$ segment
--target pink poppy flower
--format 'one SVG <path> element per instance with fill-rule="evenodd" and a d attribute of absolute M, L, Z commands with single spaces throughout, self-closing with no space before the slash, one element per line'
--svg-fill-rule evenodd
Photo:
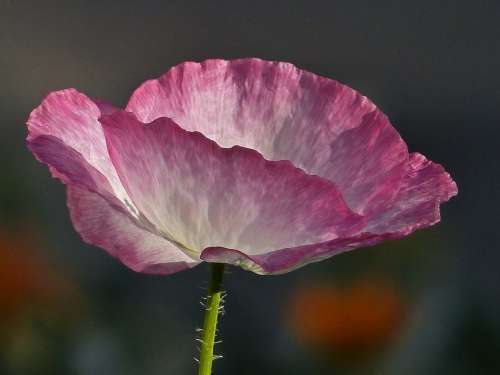
<path fill-rule="evenodd" d="M 441 166 L 416 153 L 409 153 L 406 145 L 383 113 L 369 100 L 352 89 L 337 82 L 299 69 L 289 63 L 264 61 L 259 59 L 209 60 L 202 63 L 187 62 L 174 67 L 158 79 L 147 81 L 135 91 L 124 111 L 72 89 L 52 92 L 28 118 L 28 145 L 38 160 L 48 165 L 52 175 L 67 185 L 68 206 L 74 226 L 86 242 L 100 247 L 137 272 L 168 274 L 192 267 L 203 261 L 234 264 L 260 274 L 284 273 L 310 263 L 322 260 L 344 251 L 406 236 L 415 230 L 433 225 L 440 220 L 439 205 L 458 193 L 456 184 Z"/>

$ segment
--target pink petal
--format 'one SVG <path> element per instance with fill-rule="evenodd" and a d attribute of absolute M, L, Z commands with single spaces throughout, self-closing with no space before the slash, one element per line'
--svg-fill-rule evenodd
<path fill-rule="evenodd" d="M 97 98 L 92 98 L 93 102 L 97 105 L 100 111 L 101 116 L 111 114 L 120 109 L 116 107 L 112 104 L 104 100 Z"/>
<path fill-rule="evenodd" d="M 441 167 L 429 162 L 418 162 L 414 155 L 409 156 L 407 146 L 382 112 L 366 98 L 338 82 L 300 70 L 287 63 L 268 62 L 257 59 L 242 59 L 233 61 L 209 60 L 202 63 L 185 63 L 173 68 L 157 80 L 146 81 L 134 94 L 126 107 L 145 122 L 164 116 L 170 117 L 185 129 L 199 131 L 222 146 L 240 145 L 258 150 L 267 160 L 288 160 L 308 173 L 318 175 L 334 183 L 351 209 L 365 216 L 368 225 L 357 234 L 299 246 L 276 249 L 268 253 L 251 254 L 226 246 L 215 246 L 204 251 L 200 257 L 208 261 L 233 263 L 263 273 L 283 272 L 355 247 L 372 245 L 390 238 L 397 238 L 439 221 L 439 205 L 456 193 L 456 185 Z"/>
<path fill-rule="evenodd" d="M 98 119 L 104 113 L 111 113 L 116 109 L 108 103 L 99 100 L 95 102 L 83 94 L 73 89 L 69 89 L 51 93 L 43 100 L 42 104 L 31 113 L 27 122 L 28 126 L 28 145 L 37 158 L 48 165 L 53 174 L 67 183 L 76 178 L 80 186 L 85 185 L 93 191 L 97 191 L 110 197 L 115 195 L 126 207 L 129 200 L 123 187 L 109 158 L 102 129 Z"/>
<path fill-rule="evenodd" d="M 241 147 L 222 148 L 199 133 L 187 132 L 166 117 L 144 125 L 131 114 L 124 112 L 116 112 L 112 115 L 101 118 L 111 158 L 123 184 L 135 205 L 158 229 L 164 236 L 172 239 L 194 254 L 199 254 L 206 247 L 221 247 L 235 248 L 249 254 L 260 254 L 277 249 L 327 241 L 359 231 L 363 224 L 362 218 L 351 212 L 333 184 L 317 176 L 310 176 L 286 161 L 274 162 L 267 161 L 258 152 Z"/>
<path fill-rule="evenodd" d="M 419 154 L 409 155 L 405 144 L 385 116 L 366 98 L 338 82 L 300 70 L 290 64 L 251 59 L 232 60 L 209 60 L 202 63 L 185 63 L 173 68 L 159 79 L 146 82 L 133 95 L 127 108 L 138 117 L 122 112 L 105 102 L 91 99 L 73 89 L 51 93 L 29 117 L 28 145 L 38 159 L 48 165 L 53 175 L 68 185 L 68 200 L 75 226 L 87 242 L 101 246 L 135 270 L 154 273 L 169 273 L 195 265 L 199 259 L 235 264 L 258 273 L 282 273 L 357 247 L 373 245 L 387 239 L 398 238 L 439 221 L 439 205 L 457 193 L 456 185 L 442 167 Z"/>
<path fill-rule="evenodd" d="M 381 112 L 377 110 L 364 116 L 360 125 L 343 132 L 331 143 L 328 152 L 321 161 L 312 167 L 313 172 L 334 181 L 343 193 L 343 197 L 354 211 L 367 216 L 380 205 L 392 200 L 397 193 L 403 177 L 408 173 L 409 167 L 407 147 L 397 132 L 390 124 L 386 116 Z"/>
<path fill-rule="evenodd" d="M 348 87 L 337 82 L 299 69 L 288 63 L 263 61 L 259 59 L 242 59 L 232 61 L 208 60 L 200 64 L 191 62 L 178 65 L 156 80 L 146 81 L 131 97 L 126 110 L 133 112 L 142 122 L 150 122 L 160 117 L 170 117 L 184 129 L 199 131 L 222 146 L 227 147 L 238 145 L 258 150 L 267 160 L 290 160 L 293 164 L 311 174 L 317 174 L 333 182 L 339 188 L 350 207 L 359 214 L 371 209 L 372 203 L 392 199 L 397 191 L 398 184 L 407 171 L 408 153 L 406 146 L 384 115 L 367 99 Z"/>
<path fill-rule="evenodd" d="M 364 247 L 373 245 L 392 237 L 389 236 L 379 235 L 364 233 L 356 235 L 338 238 L 320 243 L 313 244 L 281 249 L 261 254 L 246 254 L 238 250 L 221 247 L 216 247 L 206 248 L 202 253 L 200 257 L 203 261 L 218 263 L 224 263 L 236 265 L 253 272 L 260 274 L 282 274 L 304 266 L 311 263 L 321 261 L 343 252 L 351 250 L 360 247 Z"/>
<path fill-rule="evenodd" d="M 28 147 L 40 161 L 48 165 L 53 175 L 68 186 L 68 202 L 75 227 L 85 241 L 103 248 L 134 270 L 152 273 L 170 273 L 198 264 L 169 241 L 156 234 L 155 228 L 143 218 L 131 202 L 117 175 L 109 157 L 101 124 L 97 119 L 104 113 L 113 113 L 117 109 L 102 101 L 93 101 L 74 90 L 70 89 L 50 94 L 37 109 L 33 111 L 28 121 Z"/>
<path fill-rule="evenodd" d="M 128 267 L 138 272 L 157 274 L 169 274 L 193 267 L 199 263 L 188 256 L 167 240 L 139 227 L 128 215 L 112 207 L 108 202 L 99 195 L 74 186 L 68 186 L 67 193 L 70 212 L 73 225 L 87 243 L 104 248 L 109 254 L 117 258 Z"/>
<path fill-rule="evenodd" d="M 67 185 L 74 185 L 99 194 L 105 197 L 116 205 L 121 206 L 121 202 L 112 194 L 113 190 L 107 178 L 95 168 L 88 163 L 81 154 L 67 145 L 61 140 L 51 135 L 39 135 L 28 142 L 28 147 L 37 157 L 42 162 L 48 165 L 53 175 Z"/>
<path fill-rule="evenodd" d="M 422 154 L 414 153 L 410 157 L 410 171 L 402 181 L 401 187 L 393 201 L 387 203 L 387 207 L 379 207 L 379 211 L 373 211 L 367 218 L 368 224 L 365 230 L 374 233 L 398 233 L 405 235 L 410 233 L 417 229 L 430 226 L 440 221 L 440 204 L 445 202 L 457 194 L 458 190 L 456 184 L 442 166 L 427 160 Z"/>
<path fill-rule="evenodd" d="M 321 243 L 282 249 L 258 255 L 249 255 L 233 249 L 220 247 L 206 248 L 200 257 L 204 261 L 234 264 L 260 274 L 276 274 L 285 273 L 313 262 L 317 262 L 346 251 L 361 247 L 371 246 L 387 240 L 401 238 L 418 229 L 431 226 L 440 220 L 439 205 L 457 194 L 457 187 L 455 183 L 440 165 L 430 162 L 422 155 L 415 153 L 410 158 L 411 172 L 403 179 L 402 187 L 393 201 L 385 202 L 389 207 L 379 207 L 380 212 L 371 212 L 370 216 L 366 217 L 367 224 L 362 233 L 335 239 Z"/>

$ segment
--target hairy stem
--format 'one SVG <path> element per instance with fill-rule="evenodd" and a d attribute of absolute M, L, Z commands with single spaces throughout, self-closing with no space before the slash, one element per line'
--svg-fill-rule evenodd
<path fill-rule="evenodd" d="M 212 364 L 214 357 L 213 353 L 219 310 L 221 301 L 223 273 L 224 273 L 224 264 L 215 263 L 210 264 L 211 272 L 207 298 L 205 306 L 205 314 L 203 328 L 200 342 L 201 342 L 199 366 L 198 375 L 211 375 Z"/>

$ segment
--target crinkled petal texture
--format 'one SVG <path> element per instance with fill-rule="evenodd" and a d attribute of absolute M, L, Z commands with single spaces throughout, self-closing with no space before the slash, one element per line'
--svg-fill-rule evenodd
<path fill-rule="evenodd" d="M 406 145 L 384 115 L 366 98 L 338 82 L 300 70 L 290 64 L 252 59 L 231 60 L 210 60 L 200 63 L 185 63 L 173 68 L 157 80 L 146 81 L 132 96 L 124 112 L 105 103 L 92 100 L 72 89 L 53 93 L 30 115 L 28 143 L 37 158 L 48 165 L 53 174 L 68 185 L 68 202 L 75 227 L 87 242 L 100 246 L 135 270 L 158 273 L 170 273 L 195 265 L 202 260 L 234 264 L 261 274 L 282 273 L 354 248 L 376 244 L 386 239 L 398 238 L 439 221 L 439 205 L 457 193 L 456 185 L 443 168 L 419 154 L 409 154 Z"/>
<path fill-rule="evenodd" d="M 167 237 L 175 239 L 184 250 L 193 254 L 200 254 L 206 247 L 224 247 L 235 248 L 249 254 L 262 254 L 278 249 L 315 243 L 356 233 L 364 225 L 363 218 L 350 210 L 335 186 L 322 178 L 306 174 L 287 161 L 267 161 L 256 151 L 238 146 L 231 148 L 222 148 L 201 134 L 187 132 L 169 119 L 164 117 L 146 125 L 140 122 L 130 113 L 117 113 L 101 118 L 111 158 L 124 186 L 136 207 Z"/>
<path fill-rule="evenodd" d="M 131 201 L 118 176 L 109 156 L 102 127 L 98 120 L 102 115 L 114 112 L 112 105 L 95 101 L 72 89 L 51 93 L 39 107 L 32 112 L 28 120 L 28 146 L 38 159 L 48 165 L 53 175 L 67 185 L 68 205 L 74 226 L 86 242 L 102 247 L 132 269 L 143 272 L 168 274 L 199 264 L 199 259 L 191 257 L 181 250 L 171 241 L 159 235 L 152 224 L 146 221 Z"/>

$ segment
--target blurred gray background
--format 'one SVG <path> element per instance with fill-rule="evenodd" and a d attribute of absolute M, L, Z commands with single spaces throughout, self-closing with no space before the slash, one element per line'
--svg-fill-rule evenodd
<path fill-rule="evenodd" d="M 282 276 L 262 277 L 233 268 L 226 276 L 227 313 L 221 320 L 222 343 L 216 349 L 226 357 L 215 364 L 215 374 L 294 374 L 500 374 L 500 251 L 498 244 L 500 100 L 500 1 L 298 1 L 152 1 L 51 1 L 0 0 L 0 295 L 0 374 L 196 374 L 195 327 L 202 324 L 200 301 L 208 271 L 205 265 L 167 277 L 149 276 L 133 273 L 98 249 L 83 244 L 69 222 L 63 186 L 50 178 L 47 169 L 35 161 L 24 145 L 26 116 L 50 91 L 71 87 L 123 106 L 133 89 L 145 80 L 158 76 L 180 61 L 212 58 L 257 57 L 291 62 L 304 69 L 339 80 L 371 98 L 388 116 L 411 148 L 444 165 L 458 183 L 459 195 L 442 208 L 443 223 L 402 240 L 345 254 Z"/>

